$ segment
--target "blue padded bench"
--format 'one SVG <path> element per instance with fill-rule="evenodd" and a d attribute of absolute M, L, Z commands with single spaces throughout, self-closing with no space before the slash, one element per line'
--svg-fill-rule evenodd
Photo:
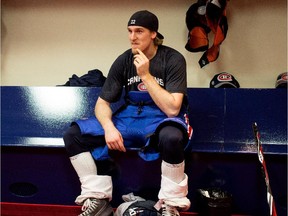
<path fill-rule="evenodd" d="M 186 171 L 189 177 L 189 197 L 192 202 L 191 211 L 197 211 L 197 199 L 196 192 L 197 188 L 219 187 L 230 192 L 233 197 L 233 213 L 266 216 L 268 211 L 266 199 L 266 188 L 260 169 L 252 129 L 252 123 L 257 122 L 260 132 L 275 200 L 279 211 L 278 216 L 285 212 L 287 208 L 287 91 L 283 89 L 226 89 L 188 88 L 188 95 L 190 107 L 189 118 L 194 131 L 192 149 L 187 153 L 186 166 Z M 31 87 L 7 86 L 1 88 L 1 194 L 3 202 L 42 203 L 53 204 L 72 204 L 80 189 L 79 182 L 66 154 L 62 138 L 70 123 L 74 120 L 87 117 L 94 114 L 94 105 L 101 88 L 87 87 Z M 114 158 L 118 164 L 116 168 L 111 162 L 100 164 L 100 172 L 102 167 L 109 167 L 114 179 L 114 196 L 113 203 L 114 207 L 121 203 L 121 195 L 132 191 L 148 198 L 156 199 L 160 180 L 160 160 L 144 163 L 137 155 L 136 151 L 130 151 L 125 154 L 114 152 Z M 113 104 L 113 109 L 117 109 L 122 102 Z"/>

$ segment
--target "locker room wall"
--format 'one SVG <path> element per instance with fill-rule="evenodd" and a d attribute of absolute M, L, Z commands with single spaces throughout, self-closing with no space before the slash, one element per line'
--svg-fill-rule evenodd
<path fill-rule="evenodd" d="M 187 41 L 188 31 L 185 22 L 186 11 L 197 0 L 160 0 L 156 2 L 152 0 L 139 1 L 129 0 L 92 0 L 2 0 L 1 5 L 1 86 L 53 86 L 64 83 L 74 74 L 80 76 L 95 68 L 101 70 L 105 76 L 116 57 L 129 47 L 126 27 L 129 18 L 133 12 L 143 9 L 148 9 L 155 13 L 161 22 L 159 30 L 165 37 L 164 44 L 179 50 L 186 58 L 188 69 L 188 87 L 208 87 L 210 81 L 215 74 L 224 71 L 232 73 L 240 83 L 242 88 L 274 88 L 277 75 L 287 70 L 287 0 L 257 0 L 253 1 L 245 0 L 230 0 L 228 4 L 227 13 L 229 29 L 227 37 L 221 46 L 220 55 L 217 61 L 210 64 L 201 69 L 197 63 L 203 53 L 189 53 L 184 47 Z M 213 38 L 209 38 L 211 43 Z"/>

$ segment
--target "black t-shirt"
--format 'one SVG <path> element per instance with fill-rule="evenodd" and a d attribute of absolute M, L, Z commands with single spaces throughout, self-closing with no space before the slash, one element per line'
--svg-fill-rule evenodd
<path fill-rule="evenodd" d="M 186 63 L 185 58 L 176 50 L 166 46 L 160 45 L 155 56 L 150 60 L 150 72 L 155 78 L 159 85 L 171 93 L 181 93 L 186 94 L 187 86 Z M 124 86 L 125 92 L 134 91 L 147 91 L 143 83 L 140 78 L 137 74 L 135 65 L 133 63 L 133 54 L 130 48 L 119 56 L 114 62 L 111 67 L 108 75 L 104 85 L 102 88 L 100 95 L 101 98 L 111 103 L 117 101 L 120 97 Z"/>

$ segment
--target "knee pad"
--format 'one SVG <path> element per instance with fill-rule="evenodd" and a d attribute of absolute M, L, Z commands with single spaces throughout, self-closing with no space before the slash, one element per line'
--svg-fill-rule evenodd
<path fill-rule="evenodd" d="M 184 147 L 183 143 L 184 139 L 183 131 L 176 127 L 172 126 L 165 126 L 160 130 L 159 135 L 159 149 L 164 161 L 173 164 L 181 163 L 184 159 Z"/>

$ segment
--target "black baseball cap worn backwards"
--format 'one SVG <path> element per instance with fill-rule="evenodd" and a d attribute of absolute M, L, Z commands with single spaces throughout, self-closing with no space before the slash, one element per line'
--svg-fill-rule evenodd
<path fill-rule="evenodd" d="M 141 26 L 150 30 L 153 31 L 157 32 L 157 37 L 160 39 L 164 39 L 164 36 L 158 32 L 159 23 L 158 19 L 156 15 L 152 13 L 147 10 L 140 10 L 142 11 L 135 12 L 131 17 L 128 22 L 128 26 Z"/>

